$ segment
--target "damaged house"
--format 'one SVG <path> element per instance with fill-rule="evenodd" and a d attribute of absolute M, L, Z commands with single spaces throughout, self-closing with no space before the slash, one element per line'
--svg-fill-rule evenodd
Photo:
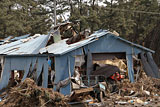
<path fill-rule="evenodd" d="M 148 76 L 156 77 L 156 75 L 160 73 L 157 70 L 153 71 L 151 67 L 157 68 L 155 67 L 157 67 L 155 63 L 153 65 L 153 63 L 149 65 L 147 61 L 146 56 L 144 56 L 144 53 L 148 53 L 147 54 L 153 62 L 154 62 L 152 58 L 152 53 L 154 53 L 154 51 L 144 47 L 137 44 L 135 44 L 120 37 L 115 35 L 112 33 L 106 30 L 100 30 L 85 38 L 77 42 L 69 43 L 67 42 L 71 40 L 72 39 L 64 39 L 56 43 L 50 45 L 44 48 L 40 49 L 40 53 L 42 54 L 44 53 L 53 54 L 54 58 L 54 69 L 55 73 L 54 86 L 55 91 L 60 86 L 56 84 L 61 84 L 61 87 L 59 91 L 63 94 L 66 95 L 70 94 L 73 88 L 71 82 L 66 82 L 68 78 L 72 78 L 76 73 L 78 68 L 79 73 L 78 76 L 86 75 L 87 81 L 87 82 L 91 82 L 90 79 L 91 79 L 91 75 L 95 74 L 99 74 L 107 77 L 111 75 L 113 70 L 112 68 L 108 71 L 100 73 L 102 71 L 96 71 L 96 73 L 93 73 L 94 69 L 94 62 L 99 62 L 99 64 L 106 61 L 107 60 L 122 59 L 126 60 L 127 67 L 126 71 L 130 81 L 134 83 L 134 77 L 133 58 L 138 59 L 139 56 L 143 58 L 142 63 L 145 67 L 146 66 L 150 67 L 151 71 L 148 71 L 148 68 L 144 67 L 145 71 Z M 111 72 L 107 74 L 106 72 L 110 72 L 109 71 Z M 104 71 L 105 69 L 106 68 L 102 69 Z M 106 64 L 108 63 L 104 63 L 102 64 Z M 73 37 L 72 40 L 74 40 Z"/>
<path fill-rule="evenodd" d="M 134 82 L 134 70 L 134 60 L 139 60 L 139 56 L 141 59 L 142 65 L 145 65 L 144 69 L 147 75 L 152 77 L 159 78 L 159 73 L 157 67 L 152 58 L 152 54 L 154 51 L 134 43 L 128 41 L 106 30 L 100 30 L 90 35 L 87 34 L 87 36 L 80 33 L 74 32 L 72 37 L 68 38 L 62 37 L 61 38 L 57 35 L 63 35 L 62 31 L 66 31 L 57 27 L 62 32 L 56 32 L 56 30 L 53 34 L 45 35 L 34 35 L 34 36 L 17 40 L 8 44 L 4 44 L 0 46 L 1 70 L 0 75 L 1 73 L 0 82 L 0 90 L 6 87 L 11 80 L 15 78 L 15 73 L 19 71 L 19 77 L 22 81 L 28 77 L 34 79 L 39 86 L 48 87 L 53 87 L 54 90 L 59 90 L 62 94 L 66 95 L 70 94 L 75 87 L 72 86 L 78 86 L 71 82 L 71 79 L 78 80 L 83 80 L 79 82 L 79 87 L 87 87 L 92 85 L 90 80 L 94 78 L 95 79 L 94 75 L 102 75 L 107 78 L 114 74 L 120 70 L 124 72 L 128 77 L 131 82 Z M 120 61 L 115 68 L 116 63 L 112 64 L 116 60 Z M 64 29 L 70 29 L 73 27 L 68 27 Z M 79 38 L 78 40 L 73 37 L 77 37 Z M 61 25 L 66 27 L 66 24 Z M 110 64 L 115 65 L 110 67 Z M 98 65 L 99 69 L 95 66 Z"/>
<path fill-rule="evenodd" d="M 36 34 L 36 35 L 24 39 L 20 39 L 16 41 L 6 44 L 0 46 L 0 52 L 1 64 L 1 68 L 0 75 L 1 73 L 0 82 L 0 90 L 7 86 L 9 82 L 10 79 L 14 80 L 15 76 L 15 72 L 19 72 L 19 77 L 23 80 L 28 76 L 34 73 L 28 71 L 34 71 L 35 69 L 36 73 L 35 78 L 38 78 L 42 71 L 43 68 L 43 81 L 42 85 L 47 88 L 48 82 L 48 64 L 47 60 L 48 56 L 46 55 L 39 55 L 39 49 L 40 49 L 46 46 L 47 43 L 49 38 L 49 35 L 42 35 Z"/>
<path fill-rule="evenodd" d="M 30 34 L 25 35 L 18 37 L 16 37 L 10 36 L 2 40 L 1 39 L 0 48 L 0 62 L 1 60 L 0 67 L 0 90 L 7 87 L 10 83 L 10 81 L 12 85 L 13 83 L 14 82 L 18 83 L 28 77 L 34 79 L 39 86 L 42 86 L 46 88 L 48 87 L 48 79 L 49 61 L 49 56 L 51 55 L 45 54 L 39 54 L 39 50 L 42 48 L 46 47 L 48 45 L 57 41 L 61 39 L 59 35 L 60 35 L 60 31 L 62 34 L 67 28 L 73 24 L 69 22 L 67 22 L 54 27 L 54 32 L 52 35 L 50 31 L 48 35 L 44 35 L 36 34 L 34 36 L 30 36 Z M 52 36 L 54 33 L 54 37 Z M 54 42 L 53 40 L 54 38 Z"/>

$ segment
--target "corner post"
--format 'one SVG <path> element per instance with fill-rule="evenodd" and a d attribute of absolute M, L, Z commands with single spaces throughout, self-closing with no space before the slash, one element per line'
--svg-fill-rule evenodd
<path fill-rule="evenodd" d="M 129 80 L 132 82 L 134 82 L 134 76 L 133 63 L 133 58 L 131 54 L 127 54 L 126 56 L 127 62 L 128 72 Z"/>

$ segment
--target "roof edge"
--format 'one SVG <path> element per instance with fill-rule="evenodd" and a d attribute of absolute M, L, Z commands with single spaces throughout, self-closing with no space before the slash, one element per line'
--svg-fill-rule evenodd
<path fill-rule="evenodd" d="M 151 51 L 149 52 L 155 53 L 155 51 L 150 49 L 138 44 L 134 43 L 123 38 L 115 35 L 111 33 L 109 33 L 113 35 L 112 36 L 116 37 L 114 38 L 118 38 L 118 39 L 123 41 L 131 45 L 139 48 L 146 51 Z"/>

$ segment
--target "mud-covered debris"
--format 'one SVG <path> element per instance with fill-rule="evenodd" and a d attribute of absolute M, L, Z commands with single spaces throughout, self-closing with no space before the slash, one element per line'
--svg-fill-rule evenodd
<path fill-rule="evenodd" d="M 67 100 L 64 95 L 61 94 L 57 92 L 55 92 L 51 89 L 49 89 L 38 87 L 34 81 L 34 80 L 28 78 L 23 82 L 22 82 L 18 85 L 10 89 L 7 95 L 7 97 L 0 102 L 0 106 L 7 107 L 25 107 L 41 107 L 41 106 L 45 107 L 58 106 L 56 107 L 63 106 L 68 106 Z"/>
<path fill-rule="evenodd" d="M 153 78 L 151 77 L 147 77 L 144 73 L 143 75 L 137 82 L 131 83 L 130 84 L 129 80 L 125 80 L 119 84 L 119 88 L 122 96 L 128 96 L 132 93 L 130 92 L 133 91 L 138 95 L 134 97 L 141 97 L 150 96 L 154 96 L 156 94 L 160 95 L 160 90 L 159 92 L 160 86 L 160 79 Z"/>
<path fill-rule="evenodd" d="M 119 91 L 115 93 L 108 93 L 107 97 L 104 98 L 105 107 L 106 106 L 113 106 L 117 107 L 124 106 L 122 107 L 133 106 L 146 106 L 144 105 L 151 106 L 156 106 L 160 105 L 159 100 L 160 102 L 160 79 L 156 79 L 151 77 L 147 77 L 146 74 L 143 73 L 142 76 L 137 82 L 131 83 L 130 82 L 128 79 L 124 79 L 123 81 L 118 83 L 117 86 Z"/>

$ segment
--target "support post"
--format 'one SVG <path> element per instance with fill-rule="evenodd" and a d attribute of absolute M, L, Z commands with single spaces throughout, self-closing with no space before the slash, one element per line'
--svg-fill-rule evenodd
<path fill-rule="evenodd" d="M 131 54 L 127 54 L 126 56 L 127 62 L 128 72 L 129 80 L 132 82 L 134 82 L 134 76 L 133 63 L 133 59 Z"/>

